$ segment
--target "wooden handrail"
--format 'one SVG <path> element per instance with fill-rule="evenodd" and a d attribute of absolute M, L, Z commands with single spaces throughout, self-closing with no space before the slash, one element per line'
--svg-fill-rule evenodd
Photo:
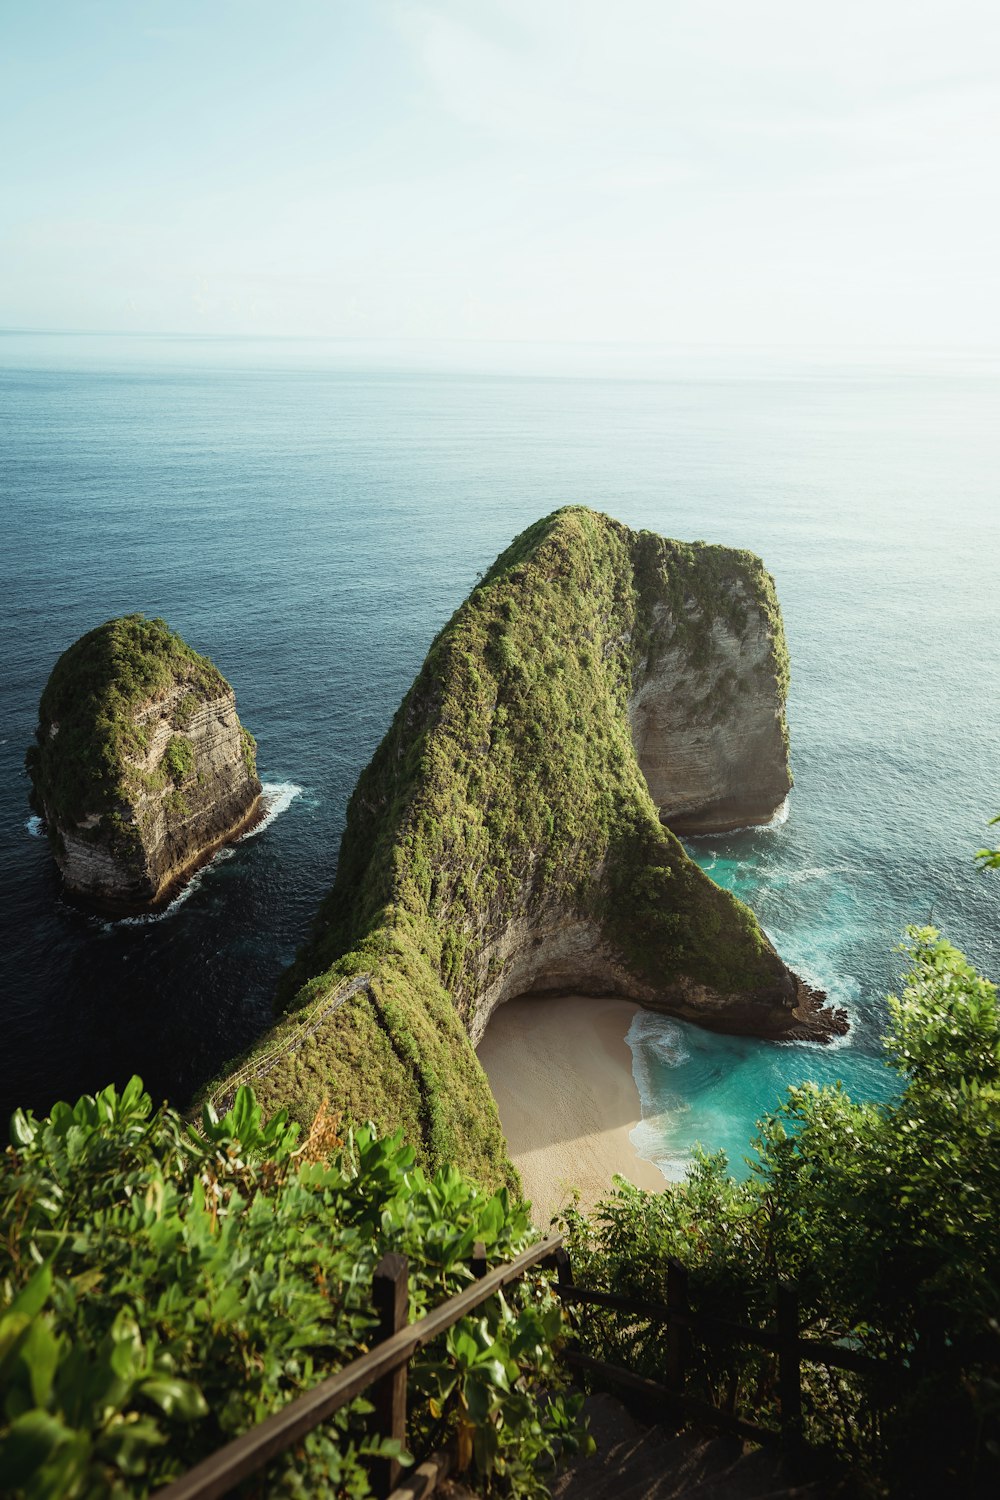
<path fill-rule="evenodd" d="M 339 981 L 332 993 L 326 992 L 304 1016 L 288 1017 L 295 1025 L 280 1043 L 270 1051 L 253 1058 L 222 1080 L 207 1100 L 219 1114 L 224 1114 L 239 1087 L 267 1075 L 284 1056 L 295 1050 L 317 1030 L 326 1019 L 362 990 L 369 987 L 372 975 L 367 972 Z"/>
<path fill-rule="evenodd" d="M 801 1362 L 814 1363 L 866 1374 L 887 1373 L 892 1363 L 838 1345 L 802 1338 L 798 1331 L 798 1310 L 793 1289 L 779 1286 L 778 1329 L 756 1328 L 689 1309 L 686 1269 L 677 1261 L 668 1266 L 668 1302 L 647 1301 L 574 1284 L 563 1234 L 552 1235 L 530 1247 L 510 1261 L 488 1271 L 482 1246 L 477 1246 L 471 1263 L 476 1282 L 408 1326 L 398 1327 L 405 1315 L 406 1263 L 400 1256 L 385 1256 L 378 1271 L 385 1285 L 373 1291 L 382 1304 L 383 1337 L 373 1348 L 210 1456 L 180 1478 L 156 1492 L 155 1500 L 217 1500 L 373 1385 L 380 1384 L 375 1407 L 382 1408 L 380 1426 L 394 1436 L 405 1435 L 405 1370 L 413 1354 L 534 1266 L 549 1260 L 558 1273 L 555 1289 L 564 1302 L 608 1308 L 667 1325 L 666 1385 L 569 1348 L 564 1357 L 569 1366 L 599 1374 L 637 1394 L 714 1426 L 762 1442 L 779 1438 L 796 1441 L 801 1424 Z M 717 1409 L 685 1392 L 688 1340 L 692 1333 L 758 1347 L 778 1355 L 782 1431 L 764 1428 Z M 429 1496 L 445 1470 L 448 1461 L 440 1455 L 400 1482 L 397 1464 L 388 1460 L 381 1490 L 393 1489 L 394 1496 Z"/>
<path fill-rule="evenodd" d="M 532 1246 L 508 1262 L 489 1271 L 466 1290 L 454 1296 L 300 1396 L 216 1452 L 175 1481 L 156 1492 L 156 1500 L 213 1500 L 226 1494 L 377 1381 L 404 1366 L 417 1351 L 535 1265 L 551 1257 L 563 1244 L 564 1236 L 556 1234 Z"/>
<path fill-rule="evenodd" d="M 902 1367 L 844 1346 L 801 1337 L 797 1295 L 794 1286 L 782 1282 L 777 1289 L 776 1321 L 774 1328 L 758 1328 L 692 1310 L 689 1304 L 686 1267 L 674 1259 L 667 1264 L 667 1302 L 636 1298 L 574 1284 L 567 1253 L 561 1249 L 557 1293 L 564 1302 L 605 1308 L 666 1326 L 663 1354 L 664 1380 L 663 1384 L 588 1355 L 573 1347 L 563 1355 L 569 1366 L 587 1371 L 631 1392 L 666 1413 L 680 1413 L 709 1425 L 762 1442 L 779 1440 L 792 1456 L 802 1445 L 802 1363 L 809 1363 L 843 1369 L 864 1375 L 884 1375 Z M 689 1339 L 694 1332 L 704 1341 L 746 1345 L 777 1354 L 780 1429 L 763 1428 L 710 1405 L 685 1391 Z"/>
<path fill-rule="evenodd" d="M 567 1349 L 564 1355 L 565 1363 L 571 1367 L 598 1375 L 641 1398 L 647 1403 L 667 1409 L 678 1400 L 677 1395 L 664 1384 L 639 1375 L 623 1367 L 614 1366 L 574 1349 Z M 750 1423 L 689 1396 L 684 1396 L 683 1401 L 685 1412 L 704 1423 L 749 1439 L 760 1444 L 773 1441 L 778 1435 L 774 1430 Z"/>
<path fill-rule="evenodd" d="M 697 1332 L 713 1340 L 721 1339 L 734 1344 L 747 1344 L 776 1354 L 782 1346 L 778 1334 L 770 1329 L 743 1324 L 708 1313 L 671 1313 L 665 1303 L 638 1299 L 575 1284 L 557 1288 L 562 1301 L 597 1306 L 631 1314 L 638 1318 L 666 1324 L 672 1319 L 677 1325 Z M 805 1362 L 829 1366 L 860 1374 L 876 1374 L 889 1368 L 889 1361 L 846 1347 L 823 1341 L 799 1337 L 797 1341 L 799 1356 Z"/>

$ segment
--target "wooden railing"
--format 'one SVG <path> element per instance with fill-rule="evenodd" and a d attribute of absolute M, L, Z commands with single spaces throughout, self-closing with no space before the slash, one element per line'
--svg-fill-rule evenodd
<path fill-rule="evenodd" d="M 644 1321 L 665 1324 L 664 1382 L 657 1382 L 622 1367 L 610 1365 L 571 1347 L 562 1354 L 567 1364 L 635 1395 L 665 1415 L 692 1420 L 763 1444 L 778 1441 L 790 1450 L 800 1446 L 802 1421 L 802 1364 L 809 1363 L 864 1375 L 886 1375 L 889 1363 L 845 1346 L 802 1337 L 796 1288 L 787 1284 L 777 1286 L 774 1323 L 771 1328 L 759 1328 L 691 1310 L 687 1269 L 675 1259 L 667 1263 L 666 1302 L 629 1297 L 574 1284 L 568 1253 L 561 1246 L 554 1254 L 560 1298 L 568 1304 L 604 1308 Z M 686 1388 L 693 1335 L 708 1343 L 759 1348 L 777 1355 L 778 1370 L 779 1428 L 759 1426 L 693 1396 Z"/>
<path fill-rule="evenodd" d="M 412 1355 L 531 1268 L 551 1258 L 563 1243 L 562 1235 L 554 1235 L 530 1247 L 509 1262 L 488 1271 L 483 1246 L 476 1246 L 471 1267 L 476 1283 L 408 1325 L 408 1267 L 405 1255 L 386 1254 L 374 1272 L 373 1300 L 380 1319 L 377 1340 L 372 1349 L 206 1459 L 176 1481 L 157 1492 L 157 1500 L 212 1500 L 225 1495 L 370 1387 L 380 1436 L 397 1439 L 405 1447 L 407 1368 Z M 446 1470 L 447 1460 L 440 1454 L 411 1474 L 404 1493 L 413 1499 L 430 1494 Z M 395 1489 L 401 1472 L 397 1459 L 381 1460 L 373 1478 L 377 1492 L 386 1495 Z"/>
<path fill-rule="evenodd" d="M 274 1048 L 267 1052 L 254 1057 L 220 1082 L 208 1099 L 220 1116 L 232 1106 L 238 1088 L 267 1076 L 285 1056 L 296 1050 L 317 1031 L 324 1021 L 350 999 L 370 985 L 371 973 L 362 973 L 349 980 L 340 981 L 333 993 L 326 992 L 308 1012 L 290 1017 L 290 1030 Z"/>
<path fill-rule="evenodd" d="M 572 1344 L 561 1353 L 566 1365 L 631 1394 L 676 1426 L 690 1420 L 764 1444 L 779 1441 L 792 1454 L 800 1446 L 802 1433 L 802 1364 L 810 1363 L 870 1376 L 893 1374 L 890 1364 L 850 1348 L 801 1336 L 796 1290 L 788 1285 L 778 1286 L 773 1327 L 758 1328 L 691 1310 L 687 1269 L 676 1260 L 668 1263 L 665 1302 L 635 1298 L 575 1284 L 563 1235 L 556 1234 L 530 1247 L 512 1260 L 489 1271 L 482 1245 L 476 1245 L 472 1260 L 474 1284 L 408 1325 L 408 1264 L 405 1256 L 387 1253 L 378 1264 L 373 1278 L 373 1303 L 380 1322 L 372 1349 L 298 1398 L 158 1492 L 155 1500 L 212 1500 L 225 1495 L 366 1390 L 371 1389 L 377 1434 L 406 1445 L 407 1371 L 413 1354 L 534 1266 L 545 1263 L 556 1270 L 556 1292 L 566 1305 L 601 1307 L 636 1319 L 665 1325 L 663 1383 L 588 1356 Z M 778 1356 L 779 1428 L 764 1427 L 696 1398 L 686 1387 L 693 1337 L 705 1342 L 759 1348 Z M 379 1459 L 372 1475 L 376 1492 L 393 1500 L 417 1500 L 430 1495 L 448 1472 L 448 1455 L 436 1454 L 413 1470 L 401 1485 L 398 1459 Z"/>

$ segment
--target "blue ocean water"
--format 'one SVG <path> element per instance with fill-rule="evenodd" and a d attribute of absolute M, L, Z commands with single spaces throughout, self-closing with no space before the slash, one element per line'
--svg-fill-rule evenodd
<path fill-rule="evenodd" d="M 0 690 L 0 1115 L 142 1073 L 154 1095 L 178 1102 L 267 1025 L 271 993 L 333 877 L 347 797 L 435 635 L 481 571 L 523 526 L 562 503 L 583 502 L 639 527 L 754 549 L 775 575 L 794 664 L 789 716 L 796 785 L 783 824 L 691 845 L 708 872 L 748 900 L 786 958 L 852 1012 L 848 1045 L 825 1051 L 716 1037 L 657 1018 L 644 1018 L 631 1034 L 644 1109 L 642 1147 L 673 1172 L 696 1140 L 740 1158 L 757 1120 L 790 1081 L 841 1076 L 857 1094 L 876 1098 L 892 1085 L 879 1056 L 884 994 L 899 981 L 898 943 L 906 923 L 934 921 L 989 975 L 1000 978 L 1000 880 L 977 872 L 971 859 L 1000 803 L 999 366 L 986 358 L 793 361 L 773 354 L 639 356 L 629 351 L 406 349 L 328 343 L 0 335 L 3 668 Z M 59 652 L 99 621 L 133 609 L 161 615 L 229 676 L 278 803 L 272 823 L 211 868 L 185 900 L 159 922 L 107 925 L 63 904 L 45 842 L 31 833 L 23 764 L 44 682 Z"/>

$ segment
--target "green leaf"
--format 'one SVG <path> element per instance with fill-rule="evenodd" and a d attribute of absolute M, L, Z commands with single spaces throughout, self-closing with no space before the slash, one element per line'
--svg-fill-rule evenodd
<path fill-rule="evenodd" d="M 50 1263 L 44 1263 L 30 1278 L 10 1305 L 9 1312 L 23 1314 L 33 1318 L 43 1307 L 51 1294 L 53 1283 L 53 1273 Z"/>
<path fill-rule="evenodd" d="M 122 1308 L 116 1316 L 111 1329 L 112 1350 L 110 1356 L 110 1365 L 116 1376 L 125 1381 L 133 1380 L 141 1371 L 143 1359 L 142 1337 L 136 1319 L 128 1308 Z"/>
<path fill-rule="evenodd" d="M 13 1491 L 27 1487 L 63 1448 L 67 1448 L 75 1455 L 86 1452 L 88 1446 L 81 1436 L 65 1426 L 58 1418 L 46 1412 L 35 1410 L 18 1417 L 0 1440 L 0 1468 L 5 1490 Z M 48 1493 L 56 1500 L 56 1492 L 33 1487 L 27 1492 L 34 1496 Z"/>
<path fill-rule="evenodd" d="M 15 1147 L 25 1148 L 31 1145 L 36 1138 L 38 1131 L 38 1126 L 32 1113 L 17 1109 L 11 1117 L 9 1130 L 10 1140 Z"/>
<path fill-rule="evenodd" d="M 37 1407 L 44 1407 L 48 1402 L 60 1354 L 60 1341 L 41 1318 L 36 1318 L 32 1323 L 27 1337 L 21 1347 L 21 1358 L 28 1370 L 33 1398 Z"/>
<path fill-rule="evenodd" d="M 155 1404 L 168 1416 L 177 1416 L 189 1421 L 197 1419 L 207 1415 L 209 1408 L 201 1389 L 194 1383 L 180 1378 L 156 1376 L 143 1381 L 138 1388 L 140 1393 Z"/>

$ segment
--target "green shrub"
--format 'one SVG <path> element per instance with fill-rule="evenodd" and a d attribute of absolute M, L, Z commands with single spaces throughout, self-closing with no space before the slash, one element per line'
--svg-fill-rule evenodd
<path fill-rule="evenodd" d="M 752 1179 L 734 1183 L 723 1155 L 697 1158 L 685 1183 L 652 1196 L 622 1183 L 590 1219 L 569 1213 L 573 1259 L 578 1278 L 628 1294 L 664 1300 L 667 1262 L 673 1257 L 687 1265 L 695 1308 L 734 1321 L 765 1322 L 772 1314 L 777 1277 L 796 1283 L 806 1335 L 841 1342 L 886 1362 L 884 1377 L 860 1377 L 804 1366 L 806 1436 L 864 1472 L 876 1492 L 897 1495 L 995 1493 L 1000 1479 L 1000 1020 L 996 989 L 930 927 L 909 931 L 910 971 L 901 997 L 890 999 L 889 1063 L 901 1075 L 898 1097 L 879 1105 L 854 1103 L 841 1086 L 792 1088 L 784 1105 L 761 1124 Z M 696 1345 L 691 1379 L 697 1392 L 717 1405 L 748 1400 L 755 1416 L 775 1414 L 777 1395 L 773 1362 L 759 1353 Z M 661 1329 L 598 1313 L 581 1330 L 587 1351 L 662 1379 L 664 1351 Z"/>
<path fill-rule="evenodd" d="M 305 1142 L 283 1112 L 265 1124 L 251 1092 L 243 1088 L 223 1120 L 206 1110 L 200 1131 L 166 1107 L 154 1112 L 138 1080 L 54 1108 L 46 1121 L 18 1112 L 0 1174 L 0 1465 L 4 1496 L 40 1500 L 106 1495 L 145 1496 L 368 1348 L 372 1335 L 371 1280 L 375 1264 L 388 1249 L 409 1256 L 411 1318 L 469 1284 L 472 1245 L 481 1239 L 493 1260 L 508 1258 L 532 1238 L 526 1216 L 503 1192 L 491 1197 L 448 1168 L 427 1177 L 398 1137 L 378 1139 L 367 1127 L 339 1142 L 334 1121 L 322 1111 Z M 573 1399 L 539 1400 L 540 1387 L 559 1387 L 553 1355 L 560 1337 L 560 1312 L 542 1276 L 528 1277 L 519 1305 L 499 1297 L 423 1351 L 412 1366 L 411 1448 L 418 1459 L 439 1442 L 455 1438 L 477 1485 L 518 1496 L 545 1493 L 530 1467 L 584 1441 Z M 369 1493 L 364 1460 L 385 1448 L 367 1436 L 368 1403 L 360 1399 L 271 1465 L 264 1482 L 267 1495 L 362 1497 Z"/>
<path fill-rule="evenodd" d="M 191 741 L 181 736 L 172 736 L 163 754 L 161 763 L 175 786 L 180 787 L 192 774 L 195 762 L 195 751 Z"/>
<path fill-rule="evenodd" d="M 172 721 L 175 728 L 182 731 L 187 729 L 199 707 L 202 700 L 194 692 L 187 692 L 181 698 L 173 710 Z"/>
<path fill-rule="evenodd" d="M 257 771 L 256 759 L 257 741 L 250 731 L 241 726 L 242 755 L 249 776 L 256 777 Z"/>

